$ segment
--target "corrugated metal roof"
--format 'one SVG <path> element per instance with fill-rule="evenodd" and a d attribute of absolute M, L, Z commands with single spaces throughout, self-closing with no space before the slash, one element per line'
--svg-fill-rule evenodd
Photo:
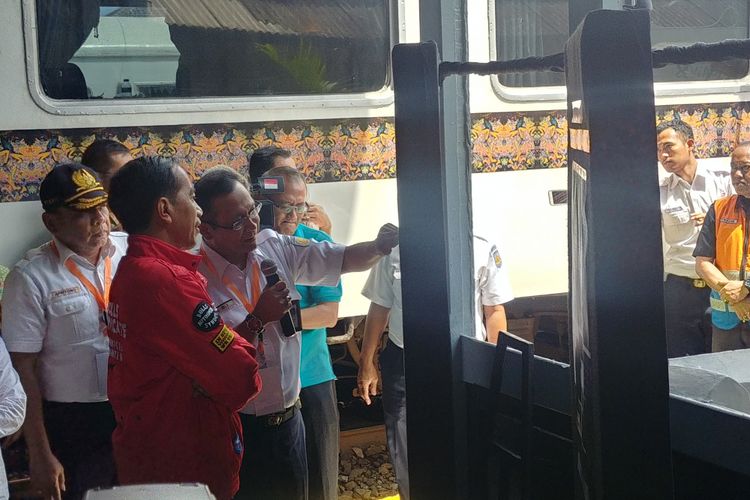
<path fill-rule="evenodd" d="M 297 36 L 301 35 L 318 37 L 359 39 L 382 38 L 387 32 L 387 25 L 385 0 L 301 0 L 297 1 L 283 0 L 152 0 L 152 8 L 162 11 L 169 25 L 210 29 L 237 30 L 263 34 Z"/>
<path fill-rule="evenodd" d="M 748 27 L 748 8 L 746 0 L 655 0 L 652 15 L 652 25 L 656 28 L 703 28 L 708 27 L 717 28 Z M 506 17 L 517 21 L 534 19 L 541 24 L 541 32 L 547 34 L 568 34 L 568 0 L 501 0 L 496 2 L 496 10 L 498 17 Z"/>

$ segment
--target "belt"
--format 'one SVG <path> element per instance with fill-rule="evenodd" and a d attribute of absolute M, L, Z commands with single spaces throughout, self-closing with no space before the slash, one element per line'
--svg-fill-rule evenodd
<path fill-rule="evenodd" d="M 681 276 L 672 274 L 668 274 L 668 277 L 672 277 L 687 281 L 691 283 L 694 288 L 705 288 L 708 286 L 704 279 L 699 278 L 695 279 Z"/>
<path fill-rule="evenodd" d="M 253 415 L 248 415 L 249 418 L 262 425 L 268 427 L 277 427 L 291 419 L 301 407 L 301 400 L 298 398 L 293 405 L 279 412 L 259 416 Z"/>

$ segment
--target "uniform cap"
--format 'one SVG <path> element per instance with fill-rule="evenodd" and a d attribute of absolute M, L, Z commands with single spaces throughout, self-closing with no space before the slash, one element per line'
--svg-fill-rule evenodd
<path fill-rule="evenodd" d="M 40 198 L 45 211 L 50 211 L 64 206 L 71 209 L 84 211 L 96 207 L 107 202 L 107 194 L 96 172 L 82 164 L 74 163 L 56 165 L 47 175 L 42 182 L 40 188 Z"/>

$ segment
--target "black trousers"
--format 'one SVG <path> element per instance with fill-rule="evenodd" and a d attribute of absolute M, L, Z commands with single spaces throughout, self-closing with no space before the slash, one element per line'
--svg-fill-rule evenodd
<path fill-rule="evenodd" d="M 308 481 L 304 423 L 300 411 L 296 411 L 293 417 L 277 426 L 267 426 L 254 417 L 240 413 L 244 437 L 245 451 L 240 472 L 240 489 L 234 500 L 308 500 Z"/>
<path fill-rule="evenodd" d="M 710 293 L 710 287 L 698 288 L 694 287 L 692 279 L 669 274 L 664 285 L 664 299 L 668 357 L 677 357 L 711 352 L 711 329 L 710 320 L 707 320 L 706 312 L 710 305 L 709 297 Z"/>
<path fill-rule="evenodd" d="M 113 411 L 109 402 L 85 403 L 62 403 L 45 401 L 43 405 L 44 421 L 52 452 L 63 466 L 66 479 L 66 491 L 63 498 L 75 500 L 83 497 L 87 490 L 98 487 L 110 487 L 116 484 L 116 472 L 112 449 L 112 434 L 116 425 Z"/>

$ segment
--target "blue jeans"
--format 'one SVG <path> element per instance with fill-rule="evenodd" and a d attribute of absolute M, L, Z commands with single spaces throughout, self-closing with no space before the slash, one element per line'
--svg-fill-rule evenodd
<path fill-rule="evenodd" d="M 302 388 L 300 396 L 302 403 L 302 413 L 305 425 L 309 486 L 309 496 L 311 500 L 336 500 L 338 496 L 337 481 L 338 477 L 339 441 L 339 418 L 334 379 L 323 383 Z"/>
<path fill-rule="evenodd" d="M 267 426 L 253 416 L 240 414 L 243 428 L 245 451 L 240 471 L 240 489 L 235 498 L 239 500 L 249 499 L 256 500 L 308 500 L 308 487 L 307 464 L 305 446 L 305 429 L 301 413 L 297 410 L 293 417 L 278 426 Z"/>
<path fill-rule="evenodd" d="M 409 486 L 407 452 L 406 417 L 405 375 L 404 368 L 404 351 L 389 340 L 385 348 L 380 355 L 380 365 L 382 380 L 382 399 L 387 441 L 389 452 L 394 469 L 401 499 L 409 500 Z"/>

